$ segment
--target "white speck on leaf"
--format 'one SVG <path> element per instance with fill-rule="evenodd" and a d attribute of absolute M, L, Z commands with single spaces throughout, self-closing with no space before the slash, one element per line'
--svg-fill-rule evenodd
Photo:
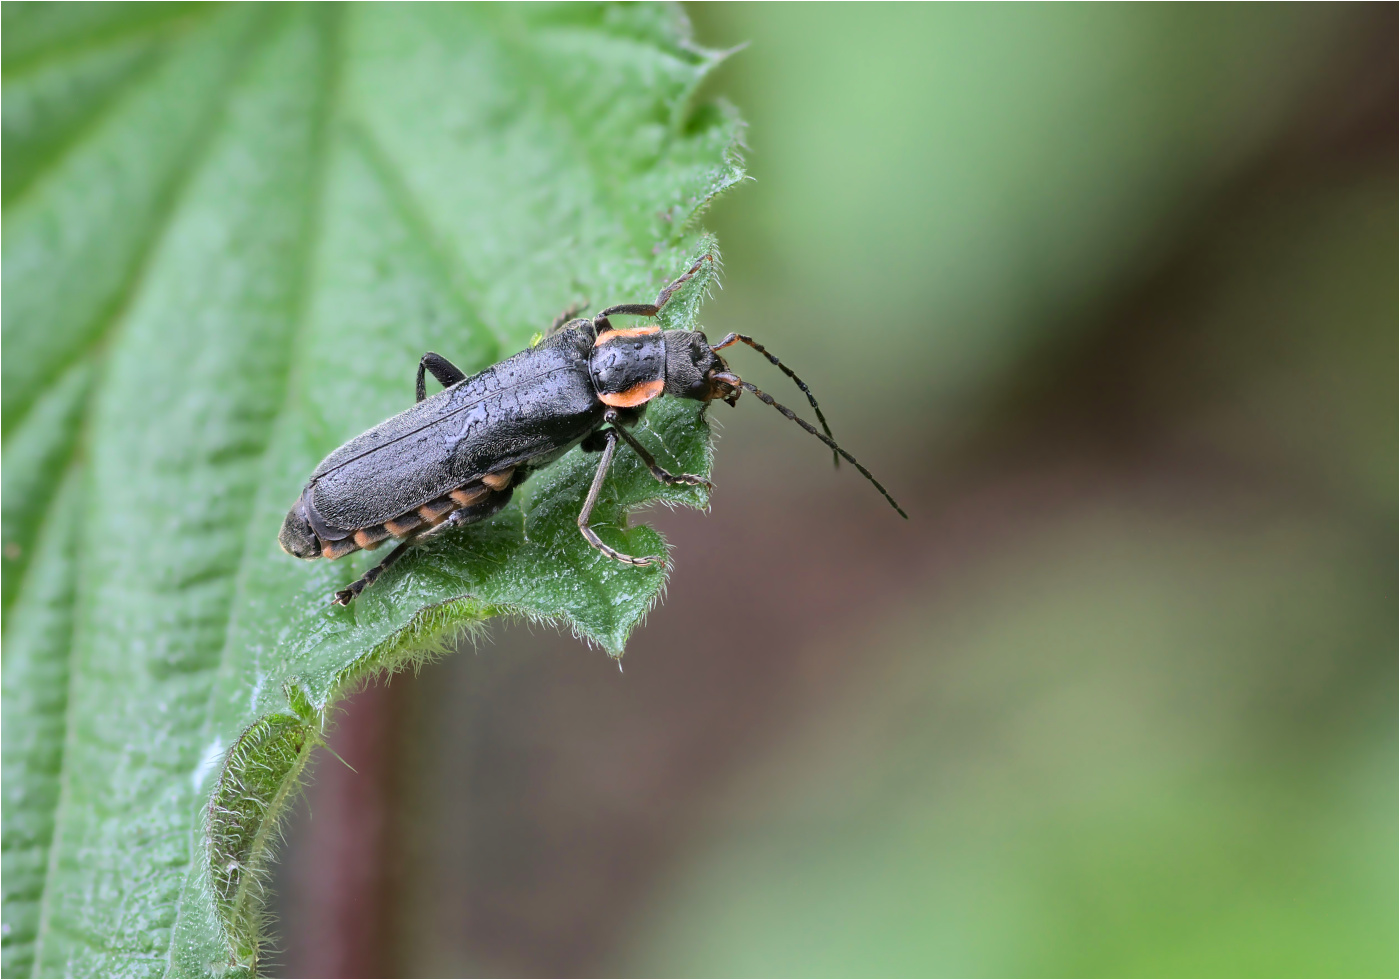
<path fill-rule="evenodd" d="M 210 772 L 216 768 L 222 759 L 224 752 L 221 740 L 216 737 L 209 745 L 191 775 L 192 786 L 196 794 L 200 790 Z"/>

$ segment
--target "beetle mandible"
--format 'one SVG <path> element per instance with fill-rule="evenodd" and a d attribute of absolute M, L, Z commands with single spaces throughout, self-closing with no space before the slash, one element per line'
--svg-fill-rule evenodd
<path fill-rule="evenodd" d="M 713 258 L 707 254 L 660 291 L 654 304 L 616 304 L 590 319 L 561 315 L 541 342 L 470 377 L 438 353 L 424 353 L 416 374 L 416 405 L 346 443 L 321 461 L 282 525 L 278 541 L 285 552 L 302 559 L 335 559 L 396 537 L 400 543 L 382 561 L 332 599 L 347 606 L 420 538 L 447 525 L 476 523 L 500 510 L 530 473 L 552 463 L 575 445 L 602 455 L 576 524 L 589 544 L 614 560 L 638 566 L 664 562 L 661 556 L 632 557 L 603 543 L 588 523 L 620 440 L 627 444 L 661 483 L 713 486 L 701 476 L 666 472 L 630 431 L 650 401 L 662 395 L 735 405 L 745 389 L 848 459 L 904 518 L 908 516 L 873 475 L 835 442 L 814 396 L 805 383 L 753 338 L 732 332 L 712 346 L 700 331 L 664 330 L 657 324 L 618 329 L 609 322 L 612 315 L 656 317 L 675 292 Z M 821 431 L 730 370 L 718 351 L 741 342 L 764 354 L 803 390 L 822 427 Z M 445 390 L 426 398 L 425 372 L 431 373 Z"/>

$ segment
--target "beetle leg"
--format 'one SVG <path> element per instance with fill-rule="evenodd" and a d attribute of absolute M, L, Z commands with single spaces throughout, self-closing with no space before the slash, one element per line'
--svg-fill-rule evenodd
<path fill-rule="evenodd" d="M 444 357 L 433 352 L 428 352 L 420 359 L 416 379 L 416 402 L 421 402 L 426 398 L 425 370 L 431 372 L 436 380 L 445 388 L 465 379 L 466 374 Z"/>
<path fill-rule="evenodd" d="M 699 259 L 684 273 L 661 290 L 654 304 L 626 304 L 610 307 L 602 311 L 597 317 L 606 317 L 612 315 L 625 315 L 656 316 L 666 304 L 674 292 L 697 273 L 706 260 L 713 261 L 713 255 L 706 254 Z"/>
<path fill-rule="evenodd" d="M 575 317 L 588 306 L 587 300 L 573 303 L 558 315 L 547 332 L 545 336 L 553 336 L 576 323 Z"/>
<path fill-rule="evenodd" d="M 590 526 L 589 522 L 615 451 L 617 443 L 617 429 L 609 428 L 606 444 L 603 449 L 599 464 L 583 507 L 577 519 L 578 526 L 585 539 L 595 548 L 607 556 L 616 560 L 637 566 L 646 566 L 655 563 L 665 563 L 662 556 L 634 557 L 621 553 L 602 542 Z"/>
<path fill-rule="evenodd" d="M 668 486 L 679 485 L 703 486 L 713 489 L 714 485 L 708 480 L 700 476 L 689 474 L 672 474 L 657 464 L 656 460 L 642 444 L 627 430 L 615 424 L 611 431 L 615 431 L 640 457 L 655 479 Z"/>
<path fill-rule="evenodd" d="M 400 558 L 414 542 L 410 539 L 401 543 L 383 560 L 346 588 L 335 593 L 332 600 L 333 604 L 347 606 L 367 588 L 375 582 L 386 569 Z"/>

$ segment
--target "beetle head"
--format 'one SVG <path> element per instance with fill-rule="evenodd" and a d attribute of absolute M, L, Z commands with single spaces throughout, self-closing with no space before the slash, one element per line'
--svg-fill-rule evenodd
<path fill-rule="evenodd" d="M 738 379 L 729 373 L 727 364 L 714 350 L 703 333 L 695 331 L 667 330 L 663 335 L 666 347 L 666 370 L 665 393 L 672 396 L 709 402 L 717 398 L 727 401 L 732 405 L 739 395 Z"/>

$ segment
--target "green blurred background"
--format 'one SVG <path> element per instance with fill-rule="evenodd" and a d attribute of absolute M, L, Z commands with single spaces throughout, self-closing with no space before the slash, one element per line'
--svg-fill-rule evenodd
<path fill-rule="evenodd" d="M 281 970 L 288 975 L 1396 975 L 1397 969 L 1396 364 L 1396 8 L 1392 6 L 921 6 L 693 5 L 697 41 L 722 48 L 746 42 L 699 96 L 732 100 L 748 120 L 750 182 L 719 202 L 708 219 L 726 254 L 725 288 L 703 312 L 709 334 L 754 333 L 813 384 L 841 441 L 876 472 L 913 515 L 907 525 L 812 440 L 752 399 L 716 410 L 722 429 L 713 514 L 652 514 L 678 547 L 668 598 L 632 641 L 622 675 L 600 654 L 546 630 L 498 626 L 493 640 L 355 698 L 331 744 L 356 771 L 322 758 L 277 875 Z M 730 362 L 778 394 L 784 379 L 742 350 Z"/>

